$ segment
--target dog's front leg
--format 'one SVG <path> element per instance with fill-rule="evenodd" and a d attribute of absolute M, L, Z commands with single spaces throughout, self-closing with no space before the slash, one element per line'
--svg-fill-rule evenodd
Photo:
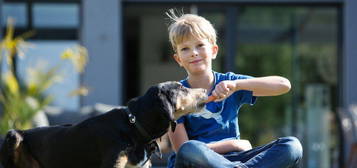
<path fill-rule="evenodd" d="M 128 160 L 127 155 L 123 152 L 116 152 L 112 151 L 114 152 L 109 152 L 103 159 L 103 161 L 100 168 L 125 168 L 126 165 Z"/>

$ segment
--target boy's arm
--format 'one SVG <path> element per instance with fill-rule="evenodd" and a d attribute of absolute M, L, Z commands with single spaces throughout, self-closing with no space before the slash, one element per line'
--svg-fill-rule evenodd
<path fill-rule="evenodd" d="M 249 90 L 253 92 L 253 96 L 275 96 L 280 95 L 286 93 L 290 90 L 291 86 L 290 81 L 287 79 L 283 77 L 277 76 L 269 76 L 265 77 L 262 77 L 252 78 L 244 80 L 236 80 L 236 90 Z"/>
<path fill-rule="evenodd" d="M 209 148 L 218 153 L 225 153 L 233 151 L 239 151 L 248 150 L 252 148 L 251 143 L 247 140 L 241 140 L 233 139 L 235 140 L 230 140 L 220 141 L 208 144 L 207 144 Z M 183 123 L 181 123 L 176 126 L 175 132 L 172 132 L 169 128 L 168 135 L 174 151 L 177 152 L 182 144 L 189 140 L 188 139 L 188 138 L 186 130 Z"/>
<path fill-rule="evenodd" d="M 172 132 L 171 129 L 169 129 L 168 134 L 170 141 L 172 145 L 174 151 L 177 152 L 180 146 L 185 142 L 189 140 L 188 137 L 185 127 L 183 123 L 181 123 L 176 125 L 175 132 Z"/>
<path fill-rule="evenodd" d="M 232 81 L 228 80 L 218 83 L 215 89 L 212 93 L 212 95 L 216 97 L 218 99 L 215 101 L 220 101 L 226 98 L 236 91 L 241 90 L 248 90 L 253 92 L 253 96 L 274 96 L 283 94 L 289 91 L 291 87 L 290 81 L 287 79 L 283 77 L 277 76 L 269 76 L 265 77 L 261 77 L 245 79 L 237 80 Z"/>

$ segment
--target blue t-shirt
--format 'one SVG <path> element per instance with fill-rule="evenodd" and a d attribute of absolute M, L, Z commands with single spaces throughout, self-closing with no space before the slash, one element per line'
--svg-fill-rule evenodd
<path fill-rule="evenodd" d="M 212 102 L 208 103 L 202 111 L 198 113 L 183 116 L 176 121 L 179 123 L 183 123 L 185 127 L 189 140 L 196 140 L 201 141 L 207 143 L 228 139 L 240 139 L 240 135 L 238 123 L 238 114 L 240 107 L 244 104 L 248 104 L 252 105 L 256 102 L 256 97 L 252 95 L 252 91 L 242 90 L 237 91 L 227 98 L 220 102 Z M 214 87 L 222 81 L 227 80 L 236 80 L 252 78 L 252 77 L 245 75 L 241 75 L 230 72 L 223 74 L 224 73 L 213 72 L 215 79 Z M 175 154 L 169 159 L 168 167 L 173 167 L 174 162 Z M 185 80 L 180 81 L 184 86 L 189 88 L 191 88 L 186 78 Z"/>

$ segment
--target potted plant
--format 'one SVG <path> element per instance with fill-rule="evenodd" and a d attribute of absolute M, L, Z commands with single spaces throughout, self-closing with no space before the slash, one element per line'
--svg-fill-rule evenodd
<path fill-rule="evenodd" d="M 29 44 L 25 42 L 25 38 L 29 37 L 33 33 L 29 32 L 14 38 L 14 30 L 13 21 L 9 18 L 6 33 L 0 44 L 0 107 L 1 111 L 0 116 L 0 134 L 4 135 L 9 129 L 27 129 L 32 128 L 32 121 L 34 116 L 46 106 L 50 104 L 54 100 L 53 96 L 45 93 L 45 91 L 58 81 L 59 72 L 63 64 L 69 62 L 74 65 L 78 73 L 82 73 L 83 72 L 88 59 L 87 51 L 83 46 L 77 46 L 65 50 L 61 55 L 62 61 L 46 70 L 40 70 L 32 69 L 28 71 L 31 77 L 30 80 L 21 79 L 18 74 L 16 64 L 18 57 L 25 55 L 24 48 Z M 86 88 L 81 86 L 81 87 L 72 92 L 72 95 L 77 95 L 79 94 L 84 95 L 89 92 Z M 2 66 L 7 66 L 7 72 L 2 72 Z"/>

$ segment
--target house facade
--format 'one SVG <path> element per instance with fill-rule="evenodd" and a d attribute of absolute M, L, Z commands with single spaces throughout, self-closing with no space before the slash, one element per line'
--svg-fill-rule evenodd
<path fill-rule="evenodd" d="M 351 155 L 351 146 L 357 142 L 357 75 L 357 49 L 357 28 L 356 15 L 357 1 L 353 0 L 207 0 L 108 0 L 104 1 L 90 0 L 81 1 L 77 0 L 0 0 L 2 36 L 5 30 L 6 18 L 12 16 L 16 21 L 16 28 L 19 33 L 34 29 L 37 34 L 29 40 L 39 49 L 29 49 L 27 61 L 18 61 L 26 67 L 35 59 L 43 59 L 42 55 L 53 55 L 61 52 L 64 48 L 79 44 L 83 45 L 88 49 L 89 61 L 85 72 L 79 76 L 67 70 L 68 78 L 61 84 L 49 91 L 57 96 L 56 105 L 67 109 L 68 113 L 74 113 L 78 108 L 99 103 L 114 105 L 123 105 L 132 98 L 143 94 L 149 86 L 164 81 L 185 79 L 185 72 L 172 58 L 173 51 L 168 40 L 167 26 L 169 22 L 165 13 L 168 9 L 174 8 L 185 13 L 194 13 L 204 16 L 213 23 L 218 35 L 219 54 L 213 65 L 215 71 L 222 72 L 230 71 L 253 76 L 281 75 L 287 77 L 292 82 L 292 90 L 287 94 L 279 97 L 259 98 L 256 105 L 242 108 L 239 121 L 243 138 L 251 139 L 253 145 L 264 144 L 277 137 L 292 135 L 301 139 L 304 149 L 303 168 L 334 168 L 347 166 Z M 89 95 L 82 97 L 66 97 L 66 91 L 83 84 L 90 89 Z M 49 63 L 56 62 L 55 58 L 48 58 Z"/>

